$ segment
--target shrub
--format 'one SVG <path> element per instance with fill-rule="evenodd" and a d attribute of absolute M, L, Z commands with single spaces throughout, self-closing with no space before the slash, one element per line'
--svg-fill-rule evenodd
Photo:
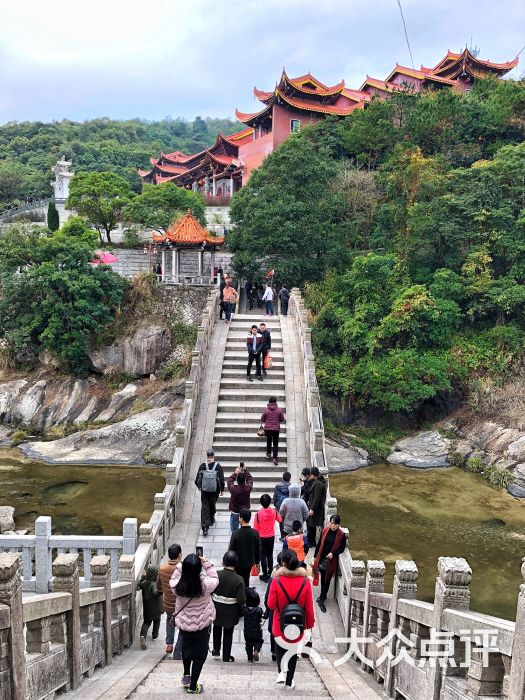
<path fill-rule="evenodd" d="M 481 458 L 471 457 L 466 460 L 465 469 L 468 471 L 475 473 L 483 473 L 487 467 Z"/>
<path fill-rule="evenodd" d="M 485 476 L 488 480 L 490 484 L 498 488 L 506 488 L 514 479 L 512 473 L 506 469 L 503 469 L 494 465 L 486 468 L 485 472 Z"/>
<path fill-rule="evenodd" d="M 26 440 L 29 436 L 29 431 L 23 428 L 19 428 L 13 433 L 12 438 L 12 445 L 17 446 Z"/>
<path fill-rule="evenodd" d="M 459 467 L 465 467 L 466 460 L 464 455 L 457 451 L 451 450 L 448 457 L 449 462 L 452 466 Z"/>
<path fill-rule="evenodd" d="M 170 331 L 177 345 L 181 345 L 190 348 L 194 347 L 197 337 L 197 327 L 195 326 L 186 324 L 180 321 L 177 321 L 170 324 Z"/>

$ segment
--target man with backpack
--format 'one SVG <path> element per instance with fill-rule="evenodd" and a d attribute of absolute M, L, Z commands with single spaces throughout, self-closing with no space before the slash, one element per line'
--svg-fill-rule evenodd
<path fill-rule="evenodd" d="M 213 449 L 207 450 L 207 461 L 200 465 L 195 482 L 196 486 L 201 492 L 201 524 L 203 536 L 208 534 L 209 527 L 215 524 L 216 503 L 219 497 L 223 493 L 225 485 L 223 469 L 219 462 L 215 461 L 215 453 Z"/>

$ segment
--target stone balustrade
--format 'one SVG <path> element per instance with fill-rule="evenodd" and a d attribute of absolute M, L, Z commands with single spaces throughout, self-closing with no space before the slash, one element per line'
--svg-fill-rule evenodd
<path fill-rule="evenodd" d="M 79 553 L 58 554 L 52 564 L 51 593 L 33 595 L 22 598 L 20 554 L 12 552 L 0 553 L 0 700 L 34 700 L 50 696 L 57 691 L 79 688 L 84 677 L 89 677 L 96 668 L 111 664 L 113 657 L 131 645 L 133 639 L 135 588 L 135 582 L 124 581 L 112 583 L 111 555 L 95 555 L 89 562 L 91 587 L 80 589 Z M 125 565 L 132 555 L 123 555 L 124 571 L 128 569 Z"/>
<path fill-rule="evenodd" d="M 520 587 L 516 623 L 469 610 L 472 571 L 464 558 L 439 557 L 434 603 L 416 600 L 418 571 L 415 561 L 396 561 L 392 594 L 384 591 L 385 564 L 381 561 L 371 559 L 366 563 L 352 559 L 350 552 L 345 552 L 340 559 L 340 574 L 335 581 L 334 592 L 344 625 L 345 639 L 339 640 L 341 657 L 353 658 L 381 684 L 389 697 L 423 700 L 472 700 L 476 698 L 502 698 L 506 700 L 522 700 L 525 696 L 525 583 Z M 525 580 L 525 558 L 521 571 Z"/>

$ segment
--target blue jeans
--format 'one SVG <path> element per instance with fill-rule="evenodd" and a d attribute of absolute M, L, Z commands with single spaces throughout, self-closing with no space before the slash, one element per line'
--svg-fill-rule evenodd
<path fill-rule="evenodd" d="M 266 314 L 272 315 L 274 314 L 274 310 L 273 301 L 266 301 Z"/>
<path fill-rule="evenodd" d="M 227 301 L 225 302 L 224 303 L 225 314 L 225 318 L 228 322 L 229 321 L 231 320 L 232 308 L 232 303 L 228 301 Z"/>
<path fill-rule="evenodd" d="M 166 645 L 173 645 L 174 641 L 175 633 L 175 626 L 170 623 L 171 618 L 171 614 L 167 614 L 166 625 Z M 173 656 L 181 656 L 182 652 L 182 635 L 179 629 L 179 632 L 176 644 L 173 651 Z"/>
<path fill-rule="evenodd" d="M 235 513 L 231 513 L 230 518 L 230 529 L 232 533 L 236 531 L 240 527 L 239 520 L 239 514 Z"/>

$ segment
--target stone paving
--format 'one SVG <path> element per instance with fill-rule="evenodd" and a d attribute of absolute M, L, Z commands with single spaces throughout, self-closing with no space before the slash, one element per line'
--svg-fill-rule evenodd
<path fill-rule="evenodd" d="M 333 662 L 339 655 L 333 639 L 344 634 L 338 608 L 333 600 L 327 600 L 328 613 L 323 615 L 316 606 L 316 626 L 314 632 L 314 647 L 325 659 L 316 667 L 307 659 L 299 659 L 295 678 L 297 687 L 292 693 L 274 683 L 277 673 L 275 664 L 271 661 L 268 632 L 264 630 L 265 640 L 260 662 L 251 665 L 247 662 L 242 635 L 242 621 L 235 630 L 232 653 L 236 660 L 235 664 L 225 664 L 209 656 L 201 676 L 206 693 L 216 698 L 237 697 L 263 699 L 291 695 L 297 698 L 331 698 L 357 700 L 375 700 L 386 696 L 353 661 L 334 669 Z M 218 322 L 214 335 L 206 374 L 195 421 L 194 437 L 190 446 L 191 469 L 183 494 L 183 507 L 170 541 L 181 543 L 184 553 L 193 552 L 198 544 L 203 546 L 206 556 L 219 566 L 229 541 L 229 513 L 218 510 L 216 524 L 205 538 L 200 534 L 200 495 L 194 484 L 194 478 L 208 448 L 213 442 L 218 400 L 221 387 L 221 374 L 228 333 L 232 327 Z M 179 684 L 183 663 L 169 659 L 164 655 L 163 618 L 160 637 L 154 641 L 148 639 L 148 651 L 132 650 L 85 683 L 80 690 L 69 695 L 87 700 L 98 698 L 113 700 L 130 697 L 170 698 L 186 694 Z M 287 465 L 295 482 L 302 468 L 308 465 L 307 444 L 305 438 L 305 415 L 302 396 L 303 382 L 299 347 L 292 317 L 280 317 L 284 352 L 287 429 L 286 435 Z M 263 600 L 266 585 L 253 577 L 250 584 L 255 586 Z M 250 315 L 245 321 L 258 322 L 264 318 Z M 276 543 L 275 555 L 279 547 Z"/>

